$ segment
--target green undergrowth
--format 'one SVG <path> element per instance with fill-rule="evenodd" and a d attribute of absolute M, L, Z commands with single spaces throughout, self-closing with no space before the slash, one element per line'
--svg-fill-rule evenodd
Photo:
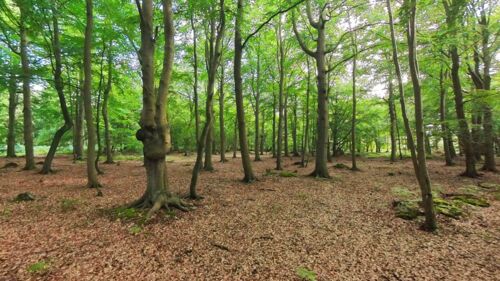
<path fill-rule="evenodd" d="M 30 273 L 36 275 L 41 275 L 47 273 L 50 269 L 51 266 L 49 261 L 47 260 L 41 260 L 37 262 L 29 265 L 28 264 L 27 271 Z"/>
<path fill-rule="evenodd" d="M 296 273 L 298 277 L 302 280 L 307 281 L 316 281 L 317 279 L 317 274 L 313 271 L 305 267 L 299 267 L 296 269 Z"/>

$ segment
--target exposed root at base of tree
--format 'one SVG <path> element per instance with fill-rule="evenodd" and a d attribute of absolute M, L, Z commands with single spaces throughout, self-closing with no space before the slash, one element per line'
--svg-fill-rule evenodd
<path fill-rule="evenodd" d="M 176 196 L 172 196 L 160 195 L 154 202 L 143 196 L 143 197 L 127 206 L 128 208 L 145 209 L 149 209 L 146 217 L 150 220 L 156 212 L 163 208 L 169 211 L 171 208 L 180 210 L 186 212 L 193 210 L 195 207 Z"/>

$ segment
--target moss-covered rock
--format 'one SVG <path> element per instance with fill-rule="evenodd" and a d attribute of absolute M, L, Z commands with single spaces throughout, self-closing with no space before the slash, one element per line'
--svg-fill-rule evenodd
<path fill-rule="evenodd" d="M 395 209 L 396 217 L 398 217 L 407 220 L 412 220 L 417 218 L 419 216 L 424 214 L 420 210 L 417 201 L 409 200 L 404 200 L 402 201 L 394 201 L 393 204 L 393 208 Z"/>
<path fill-rule="evenodd" d="M 446 200 L 441 198 L 434 198 L 433 203 L 434 201 L 434 206 L 437 213 L 456 219 L 459 219 L 460 217 L 463 213 L 463 211 L 460 205 L 462 205 L 455 202 Z"/>

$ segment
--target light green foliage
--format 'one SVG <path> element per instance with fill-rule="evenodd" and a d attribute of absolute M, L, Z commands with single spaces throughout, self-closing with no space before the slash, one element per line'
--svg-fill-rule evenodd
<path fill-rule="evenodd" d="M 144 229 L 140 226 L 138 225 L 134 225 L 132 226 L 128 229 L 128 232 L 133 235 L 137 235 L 141 233 L 143 230 Z"/>
<path fill-rule="evenodd" d="M 317 274 L 313 271 L 305 267 L 298 267 L 296 270 L 296 272 L 297 276 L 303 280 L 308 281 L 316 281 L 317 279 Z"/>
<path fill-rule="evenodd" d="M 43 274 L 49 271 L 50 269 L 50 262 L 46 260 L 41 260 L 37 262 L 32 264 L 31 264 L 27 267 L 27 271 L 32 274 Z"/>
<path fill-rule="evenodd" d="M 297 177 L 297 176 L 296 172 L 288 171 L 282 171 L 279 173 L 280 177 Z"/>

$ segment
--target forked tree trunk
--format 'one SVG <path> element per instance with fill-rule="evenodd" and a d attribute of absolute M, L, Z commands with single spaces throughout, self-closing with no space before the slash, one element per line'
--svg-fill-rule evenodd
<path fill-rule="evenodd" d="M 410 16 L 407 33 L 408 37 L 410 69 L 414 90 L 415 102 L 416 106 L 415 110 L 416 124 L 417 129 L 418 155 L 414 142 L 409 121 L 407 116 L 402 77 L 397 52 L 397 45 L 394 28 L 390 0 L 386 0 L 389 19 L 392 47 L 392 56 L 397 79 L 402 113 L 404 122 L 408 145 L 411 155 L 415 174 L 421 190 L 421 194 L 425 212 L 425 222 L 424 226 L 426 230 L 432 231 L 436 229 L 436 220 L 430 184 L 425 161 L 425 154 L 423 142 L 424 136 L 422 114 L 422 106 L 420 94 L 420 87 L 418 79 L 418 73 L 415 50 L 416 50 L 415 39 L 415 12 L 416 6 L 415 0 L 408 0 Z"/>
<path fill-rule="evenodd" d="M 28 54 L 28 49 L 27 30 L 25 24 L 27 21 L 26 17 L 27 11 L 26 3 L 19 3 L 20 19 L 19 25 L 20 29 L 20 52 L 22 68 L 23 94 L 23 131 L 25 151 L 25 163 L 24 170 L 31 170 L 35 169 L 34 151 L 33 142 L 33 126 L 31 100 L 31 91 L 30 82 L 31 78 Z"/>
<path fill-rule="evenodd" d="M 54 82 L 60 105 L 61 110 L 64 120 L 64 125 L 57 130 L 54 136 L 47 155 L 45 158 L 41 172 L 43 174 L 47 174 L 51 172 L 51 165 L 57 149 L 61 140 L 65 133 L 71 129 L 73 125 L 72 121 L 66 102 L 64 92 L 64 88 L 62 76 L 62 63 L 60 43 L 59 37 L 60 35 L 58 20 L 58 11 L 54 3 L 52 7 L 52 23 L 53 27 L 52 40 L 52 46 L 55 63 L 54 76 Z"/>
<path fill-rule="evenodd" d="M 16 123 L 16 110 L 18 101 L 17 90 L 17 78 L 15 74 L 11 73 L 9 77 L 8 88 L 9 94 L 8 117 L 8 122 L 7 145 L 7 157 L 16 157 L 16 153 L 15 149 L 16 141 L 15 127 Z"/>
<path fill-rule="evenodd" d="M 87 181 L 88 179 L 87 187 L 92 188 L 98 188 L 100 185 L 97 178 L 97 172 L 95 164 L 96 156 L 95 145 L 96 147 L 96 134 L 92 111 L 92 106 L 91 87 L 92 79 L 91 58 L 93 19 L 93 0 L 86 0 L 86 23 L 84 43 L 84 72 L 83 97 L 88 140 L 87 153 Z"/>
<path fill-rule="evenodd" d="M 213 99 L 217 69 L 220 63 L 221 52 L 222 48 L 222 41 L 225 25 L 224 0 L 220 0 L 219 13 L 219 19 L 218 28 L 216 28 L 216 23 L 215 19 L 210 19 L 210 36 L 211 40 L 208 44 L 207 51 L 207 62 L 208 80 L 206 106 L 206 121 L 199 139 L 197 143 L 197 158 L 192 173 L 190 185 L 189 197 L 192 199 L 197 199 L 201 198 L 197 193 L 196 189 L 198 176 L 202 163 L 203 150 L 209 151 L 209 154 L 205 153 L 205 165 L 209 164 L 211 167 L 211 143 L 207 141 L 209 138 L 210 131 L 213 131 L 212 127 L 213 123 Z M 205 166 L 205 170 L 210 167 Z M 212 166 L 210 170 L 214 170 Z"/>

